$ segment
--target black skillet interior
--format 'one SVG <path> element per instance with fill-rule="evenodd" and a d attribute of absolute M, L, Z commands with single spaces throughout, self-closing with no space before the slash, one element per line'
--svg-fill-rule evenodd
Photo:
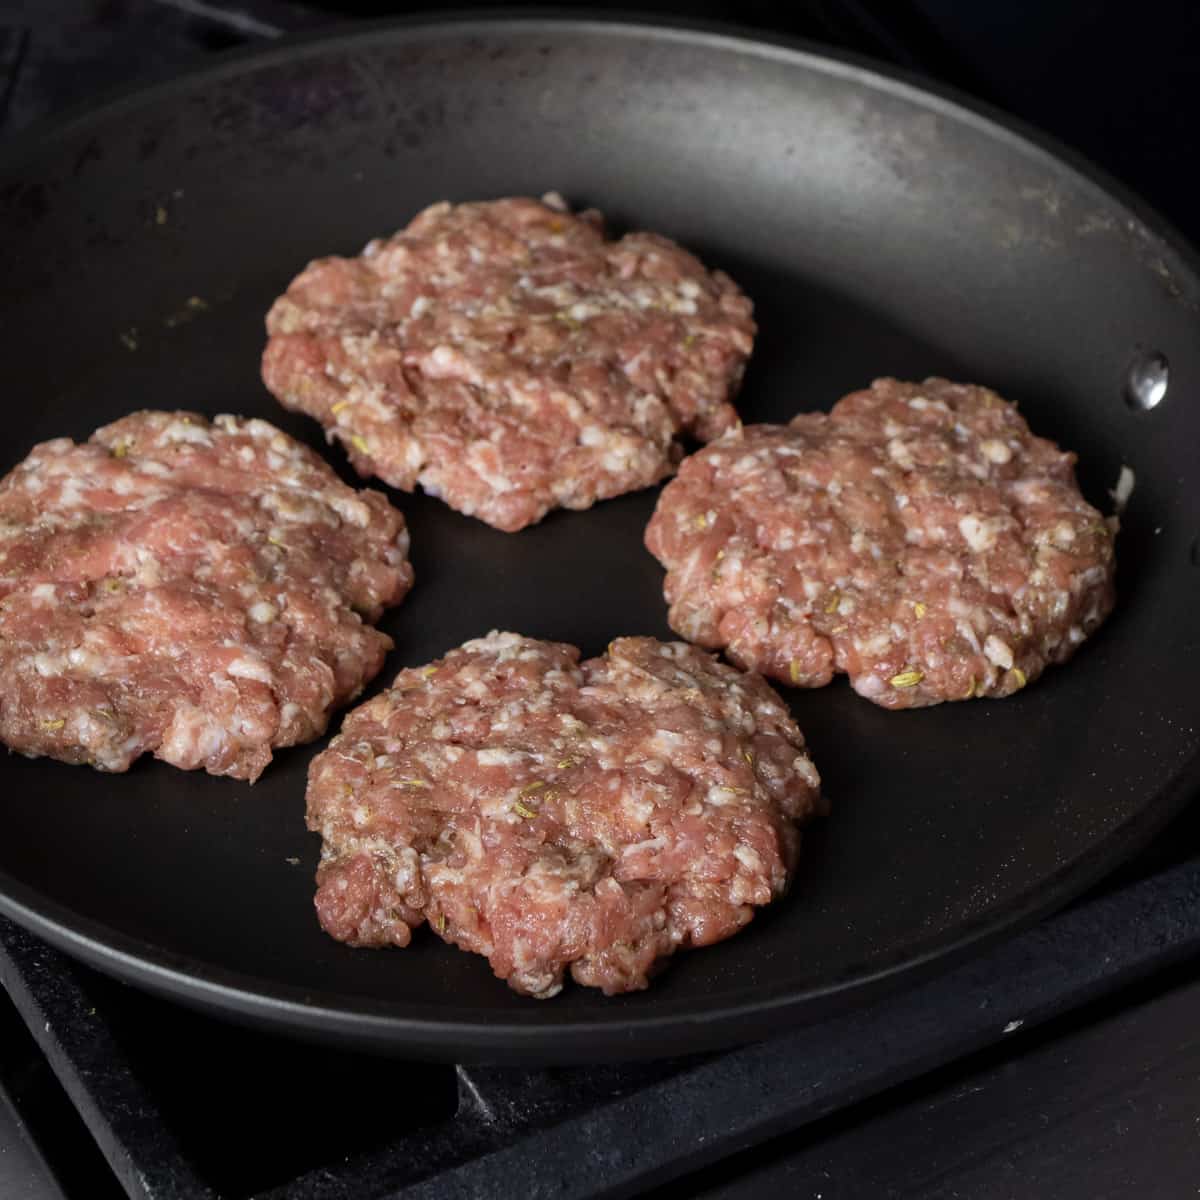
<path fill-rule="evenodd" d="M 885 374 L 917 378 L 933 373 L 987 382 L 1020 402 L 1035 429 L 1080 452 L 1083 489 L 1099 505 L 1125 463 L 1138 479 L 1119 542 L 1121 602 L 1111 621 L 1075 661 L 1012 699 L 887 714 L 839 685 L 789 696 L 828 786 L 834 812 L 811 832 L 794 893 L 729 944 L 677 958 L 649 992 L 610 1000 L 578 987 L 545 1004 L 514 997 L 478 960 L 420 934 L 407 952 L 350 951 L 321 935 L 310 908 L 317 840 L 303 830 L 303 780 L 314 747 L 284 752 L 255 787 L 143 762 L 122 778 L 15 756 L 3 760 L 0 908 L 106 969 L 181 999 L 263 1023 L 430 1056 L 572 1059 L 662 1054 L 762 1035 L 786 1021 L 818 1015 L 915 966 L 1065 901 L 1133 847 L 1182 802 L 1194 778 L 1200 609 L 1194 602 L 1200 498 L 1190 476 L 1199 439 L 1200 295 L 1192 262 L 1098 184 L 1006 128 L 892 78 L 809 54 L 705 33 L 614 24 L 484 20 L 368 30 L 243 58 L 100 110 L 23 144 L 0 169 L 0 326 L 7 376 L 5 468 L 41 438 L 76 436 L 139 406 L 262 415 L 318 447 L 316 427 L 278 409 L 257 380 L 264 310 L 306 259 L 325 252 L 352 253 L 432 201 L 558 191 L 608 212 L 614 226 L 661 229 L 731 273 L 756 301 L 762 336 L 741 399 L 746 421 L 781 420 Z M 497 533 L 422 496 L 392 496 L 411 521 L 417 588 L 383 624 L 398 643 L 382 678 L 495 627 L 574 642 L 593 654 L 615 634 L 667 635 L 659 569 L 640 543 L 654 492 L 551 518 L 518 536 Z M 1150 413 L 1131 410 L 1122 394 L 1131 361 L 1148 350 L 1166 354 L 1172 371 L 1167 399 Z"/>

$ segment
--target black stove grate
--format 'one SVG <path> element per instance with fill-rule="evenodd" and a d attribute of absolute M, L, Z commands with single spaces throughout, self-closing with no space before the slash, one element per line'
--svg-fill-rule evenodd
<path fill-rule="evenodd" d="M 0 920 L 0 981 L 122 1184 L 136 1200 L 219 1197 L 229 1200 L 407 1200 L 502 1195 L 565 1200 L 640 1194 L 1016 1035 L 1186 960 L 1200 951 L 1200 862 L 1186 862 L 1080 904 L 923 985 L 769 1042 L 716 1055 L 639 1065 L 535 1070 L 419 1064 L 301 1045 L 229 1026 L 126 988 L 75 964 L 8 921 Z"/>

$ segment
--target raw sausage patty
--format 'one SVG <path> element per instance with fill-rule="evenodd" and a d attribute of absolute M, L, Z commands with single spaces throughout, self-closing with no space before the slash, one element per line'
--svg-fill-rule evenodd
<path fill-rule="evenodd" d="M 284 406 L 310 414 L 345 446 L 356 469 L 409 492 L 418 484 L 456 509 L 508 532 L 535 523 L 554 507 L 577 509 L 657 482 L 672 471 L 681 431 L 707 441 L 737 423 L 731 404 L 755 335 L 751 304 L 722 272 L 708 272 L 696 258 L 663 237 L 643 232 L 607 241 L 598 212 L 572 215 L 553 194 L 542 202 L 525 198 L 429 207 L 396 236 L 370 243 L 359 258 L 319 258 L 297 277 L 269 312 L 262 377 Z"/>
<path fill-rule="evenodd" d="M 391 640 L 367 623 L 401 600 L 412 583 L 405 521 L 380 494 L 347 488 L 316 455 L 264 421 L 142 411 L 100 429 L 83 445 L 62 438 L 40 444 L 0 484 L 0 739 L 20 752 L 121 772 L 147 751 L 177 766 L 253 780 L 270 761 L 272 748 L 308 741 L 323 732 L 333 709 L 351 699 L 380 668 Z"/>
<path fill-rule="evenodd" d="M 725 649 L 733 661 L 795 686 L 816 687 L 844 671 L 858 693 L 890 709 L 1013 693 L 1037 677 L 1048 663 L 1065 661 L 1108 614 L 1113 604 L 1113 528 L 1080 495 L 1074 477 L 1075 456 L 1032 434 L 1015 407 L 986 388 L 933 379 L 917 384 L 884 379 L 837 402 L 830 414 L 805 413 L 786 426 L 759 425 L 733 433 L 688 459 L 664 491 L 646 533 L 646 545 L 667 568 L 665 591 L 672 629 L 702 646 Z"/>
<path fill-rule="evenodd" d="M 521 993 L 544 998 L 558 993 L 567 967 L 577 981 L 613 993 L 646 987 L 653 963 L 684 946 L 703 946 L 732 935 L 785 890 L 796 859 L 799 822 L 817 808 L 819 779 L 786 708 L 762 678 L 736 671 L 691 646 L 642 638 L 618 639 L 603 656 L 581 663 L 574 647 L 495 632 L 426 667 L 402 671 L 391 688 L 349 714 L 337 739 L 311 764 L 307 821 L 324 839 L 316 899 L 320 922 L 331 936 L 358 946 L 406 945 L 422 921 L 449 943 L 487 956 L 496 974 Z"/>

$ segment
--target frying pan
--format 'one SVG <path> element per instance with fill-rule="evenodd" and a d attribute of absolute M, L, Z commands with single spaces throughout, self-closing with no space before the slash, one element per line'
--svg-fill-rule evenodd
<path fill-rule="evenodd" d="M 727 944 L 677 957 L 648 992 L 610 999 L 576 986 L 542 1004 L 514 995 L 477 959 L 422 933 L 406 951 L 352 951 L 321 934 L 310 906 L 318 844 L 302 824 L 306 766 L 320 745 L 283 752 L 255 787 L 144 762 L 122 777 L 9 755 L 1 764 L 0 910 L 98 968 L 194 1006 L 291 1032 L 430 1057 L 557 1061 L 662 1055 L 750 1039 L 856 1002 L 1066 902 L 1137 848 L 1185 802 L 1198 780 L 1196 687 L 1200 668 L 1200 493 L 1191 479 L 1200 433 L 1200 291 L 1194 258 L 1164 226 L 1111 182 L 1002 118 L 857 61 L 706 29 L 538 17 L 373 26 L 237 58 L 76 117 L 13 147 L 0 169 L 0 326 L 6 373 L 5 468 L 45 437 L 87 434 L 132 408 L 168 406 L 261 415 L 319 447 L 317 427 L 276 407 L 257 379 L 266 307 L 311 256 L 354 252 L 431 201 L 557 191 L 608 212 L 615 227 L 660 229 L 731 273 L 755 300 L 762 332 L 740 402 L 745 421 L 785 420 L 884 374 L 916 379 L 932 373 L 985 382 L 1019 402 L 1036 430 L 1079 452 L 1083 491 L 1101 507 L 1123 464 L 1137 476 L 1119 540 L 1119 608 L 1077 658 L 1013 698 L 892 714 L 861 700 L 844 684 L 787 694 L 825 779 L 833 814 L 808 832 L 794 891 Z M 657 494 L 649 490 L 504 535 L 422 496 L 391 495 L 411 522 L 417 588 L 382 624 L 398 643 L 382 679 L 495 627 L 577 643 L 590 655 L 621 633 L 668 637 L 659 568 L 640 543 Z"/>

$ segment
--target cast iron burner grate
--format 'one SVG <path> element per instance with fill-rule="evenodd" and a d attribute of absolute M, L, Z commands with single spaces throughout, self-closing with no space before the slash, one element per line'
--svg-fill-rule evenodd
<path fill-rule="evenodd" d="M 7 921 L 0 920 L 0 980 L 126 1192 L 139 1200 L 218 1197 L 232 1200 L 407 1200 L 502 1195 L 564 1199 L 637 1195 L 701 1169 L 1046 1022 L 1184 960 L 1200 950 L 1200 862 L 1188 861 L 1095 897 L 917 987 L 770 1042 L 715 1055 L 642 1064 L 534 1070 L 411 1063 L 299 1044 L 240 1029 L 125 988 L 71 961 Z"/>

